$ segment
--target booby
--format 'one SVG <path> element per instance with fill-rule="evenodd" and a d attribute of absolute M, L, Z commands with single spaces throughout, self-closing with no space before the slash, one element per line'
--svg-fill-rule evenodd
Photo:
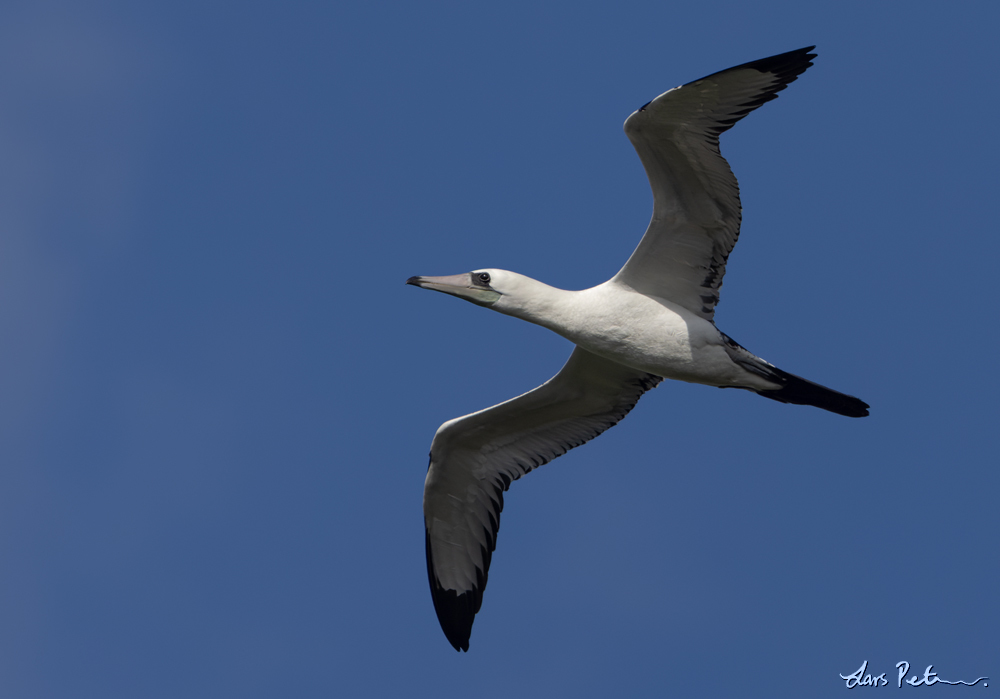
<path fill-rule="evenodd" d="M 620 421 L 646 392 L 666 378 L 712 386 L 742 388 L 783 403 L 810 405 L 849 417 L 868 416 L 868 404 L 783 371 L 753 354 L 716 328 L 714 317 L 727 260 L 740 232 L 741 210 L 737 181 L 719 149 L 719 136 L 756 108 L 773 99 L 812 64 L 812 46 L 730 68 L 665 92 L 630 115 L 623 126 L 645 169 L 655 199 L 651 222 L 633 255 L 611 280 L 582 291 L 565 291 L 508 270 L 483 269 L 448 277 L 412 276 L 406 283 L 441 292 L 548 328 L 576 344 L 565 366 L 551 379 L 530 392 L 481 411 L 443 423 L 433 438 L 423 500 L 427 568 L 434 606 L 444 634 L 456 650 L 468 651 L 472 622 L 480 609 L 506 490 L 519 477 L 595 437 Z"/>

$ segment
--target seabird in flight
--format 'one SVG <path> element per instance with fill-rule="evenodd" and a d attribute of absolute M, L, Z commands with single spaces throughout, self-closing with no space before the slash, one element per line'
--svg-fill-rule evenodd
<path fill-rule="evenodd" d="M 773 99 L 812 64 L 812 46 L 734 67 L 668 91 L 630 115 L 623 127 L 643 163 L 654 197 L 653 216 L 644 237 L 623 268 L 611 280 L 592 288 L 568 292 L 510 271 L 489 268 L 447 277 L 411 277 L 406 283 L 452 295 L 548 328 L 576 344 L 568 361 L 553 378 L 526 394 L 443 424 L 433 438 L 424 492 L 427 568 L 435 609 L 445 635 L 456 650 L 467 650 L 474 618 L 480 607 L 497 534 L 504 493 L 514 480 L 611 428 L 632 409 L 642 394 L 666 378 L 721 387 L 742 388 L 783 403 L 810 405 L 853 418 L 868 415 L 868 404 L 783 371 L 753 354 L 716 328 L 714 317 L 727 260 L 740 232 L 741 210 L 737 181 L 719 150 L 719 136 L 757 107 Z"/>

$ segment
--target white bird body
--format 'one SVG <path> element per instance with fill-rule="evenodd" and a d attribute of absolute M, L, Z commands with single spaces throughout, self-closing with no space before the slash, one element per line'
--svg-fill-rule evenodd
<path fill-rule="evenodd" d="M 669 300 L 639 293 L 612 279 L 595 287 L 578 291 L 568 291 L 552 287 L 525 276 L 504 270 L 486 269 L 473 272 L 490 274 L 492 287 L 507 290 L 493 306 L 494 310 L 546 327 L 592 353 L 636 370 L 669 379 L 721 387 L 735 387 L 770 390 L 781 386 L 746 370 L 731 359 L 722 335 L 713 323 Z"/>
<path fill-rule="evenodd" d="M 712 386 L 748 389 L 778 402 L 811 405 L 850 417 L 867 416 L 867 403 L 794 376 L 755 356 L 716 328 L 714 317 L 727 261 L 739 234 L 741 211 L 737 181 L 719 150 L 718 136 L 755 108 L 772 99 L 811 65 L 811 47 L 735 67 L 668 91 L 640 108 L 625 121 L 625 131 L 644 165 L 654 196 L 653 216 L 645 235 L 621 271 L 608 282 L 580 291 L 564 291 L 511 271 L 484 269 L 449 277 L 411 277 L 407 283 L 449 294 L 550 329 L 577 345 L 563 368 L 542 386 L 498 405 L 443 423 L 433 438 L 424 492 L 427 568 L 435 609 L 445 635 L 457 650 L 467 650 L 474 617 L 480 608 L 506 490 L 512 481 L 602 433 L 624 417 L 643 394 L 666 378 Z"/>

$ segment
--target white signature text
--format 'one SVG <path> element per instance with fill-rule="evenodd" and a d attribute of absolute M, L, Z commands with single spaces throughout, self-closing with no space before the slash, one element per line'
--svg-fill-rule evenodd
<path fill-rule="evenodd" d="M 911 665 L 905 661 L 901 661 L 894 666 L 898 669 L 897 687 L 901 687 L 904 682 L 911 686 L 929 686 L 940 683 L 942 684 L 974 686 L 983 681 L 983 686 L 988 686 L 987 677 L 981 677 L 972 682 L 962 681 L 950 681 L 939 678 L 936 672 L 932 671 L 933 665 L 927 665 L 922 678 L 915 674 L 908 679 L 904 679 L 909 671 Z M 857 671 L 848 675 L 840 675 L 841 679 L 846 680 L 847 689 L 861 686 L 885 686 L 889 684 L 885 673 L 874 675 L 867 672 L 868 662 L 866 659 Z"/>

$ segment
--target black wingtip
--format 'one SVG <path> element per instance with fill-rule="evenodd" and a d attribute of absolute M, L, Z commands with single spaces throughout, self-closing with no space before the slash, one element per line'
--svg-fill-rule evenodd
<path fill-rule="evenodd" d="M 429 533 L 425 530 L 425 544 L 428 574 L 434 607 L 441 627 L 449 643 L 458 651 L 468 651 L 473 622 L 481 604 L 481 594 L 477 602 L 475 590 L 459 595 L 455 590 L 444 590 L 434 576 L 431 554 L 431 543 Z"/>
<path fill-rule="evenodd" d="M 437 588 L 434 592 L 434 604 L 442 630 L 450 644 L 458 651 L 468 651 L 472 626 L 475 614 L 472 610 L 471 595 L 467 593 L 459 595 L 453 590 L 444 590 Z"/>
<path fill-rule="evenodd" d="M 761 59 L 744 64 L 735 68 L 752 68 L 762 72 L 772 73 L 779 77 L 785 85 L 793 81 L 813 64 L 811 60 L 817 57 L 817 53 L 810 53 L 817 47 L 813 45 L 792 51 Z"/>
<path fill-rule="evenodd" d="M 746 69 L 751 69 L 774 74 L 779 78 L 782 84 L 777 90 L 780 91 L 786 85 L 792 82 L 800 75 L 813 65 L 812 60 L 816 58 L 817 54 L 811 52 L 817 47 L 810 46 L 737 65 L 705 76 L 687 84 L 692 84 L 725 73 Z"/>
<path fill-rule="evenodd" d="M 745 116 L 758 107 L 777 98 L 779 92 L 783 91 L 813 64 L 811 59 L 816 58 L 816 54 L 811 52 L 816 46 L 810 46 L 742 64 L 711 74 L 682 86 L 694 85 L 724 74 L 750 69 L 773 75 L 776 79 L 772 85 L 758 93 L 727 118 L 721 119 L 713 132 L 717 138 Z"/>

